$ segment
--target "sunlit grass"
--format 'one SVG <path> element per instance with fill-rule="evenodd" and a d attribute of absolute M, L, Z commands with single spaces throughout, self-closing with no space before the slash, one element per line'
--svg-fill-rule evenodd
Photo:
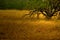
<path fill-rule="evenodd" d="M 59 39 L 60 40 L 60 20 L 47 20 L 42 17 L 44 17 L 41 13 L 41 17 L 39 17 L 45 19 L 43 20 L 39 19 L 39 20 L 32 19 L 34 20 L 28 19 L 30 20 L 22 19 L 21 21 L 20 17 L 23 15 L 28 13 L 30 11 L 22 10 L 0 10 L 0 16 L 1 14 L 0 19 L 0 36 L 1 40 L 6 40 L 4 39 L 9 40 L 58 40 Z M 18 19 L 17 20 L 17 18 L 18 18 Z M 13 21 L 13 19 L 14 19 L 14 20 Z"/>

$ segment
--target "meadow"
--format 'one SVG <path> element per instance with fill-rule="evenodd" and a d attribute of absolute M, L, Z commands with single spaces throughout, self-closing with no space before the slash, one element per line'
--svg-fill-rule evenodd
<path fill-rule="evenodd" d="M 33 19 L 34 20 L 28 19 L 21 19 L 21 18 L 23 15 L 28 13 L 30 11 L 22 10 L 0 10 L 0 40 L 60 40 L 60 20 L 50 20 L 42 19 L 44 20 L 38 19 L 39 20 Z"/>

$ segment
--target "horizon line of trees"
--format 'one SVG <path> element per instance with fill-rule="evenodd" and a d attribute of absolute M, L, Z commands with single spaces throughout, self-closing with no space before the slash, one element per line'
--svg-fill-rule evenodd
<path fill-rule="evenodd" d="M 0 0 L 0 9 L 34 9 L 43 8 L 41 9 L 46 8 L 50 8 L 50 9 L 54 8 L 54 9 L 58 7 L 60 7 L 60 0 Z"/>
<path fill-rule="evenodd" d="M 40 8 L 49 7 L 50 5 L 49 4 L 49 0 L 0 0 L 0 9 L 31 9 Z"/>

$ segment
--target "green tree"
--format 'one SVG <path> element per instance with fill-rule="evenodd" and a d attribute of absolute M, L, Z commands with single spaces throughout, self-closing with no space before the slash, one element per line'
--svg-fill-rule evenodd
<path fill-rule="evenodd" d="M 49 19 L 55 14 L 55 12 L 59 11 L 60 9 L 60 0 L 49 0 L 50 9 L 49 7 L 46 8 L 49 8 L 45 10 L 47 10 L 46 13 Z M 53 10 L 54 10 L 54 11 L 53 12 Z"/>

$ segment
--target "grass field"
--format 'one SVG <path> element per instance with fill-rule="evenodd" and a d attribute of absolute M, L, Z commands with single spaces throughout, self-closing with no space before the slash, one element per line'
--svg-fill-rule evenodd
<path fill-rule="evenodd" d="M 30 20 L 22 19 L 21 20 L 21 16 L 29 12 L 25 10 L 0 10 L 0 40 L 60 40 L 60 20 L 40 20 L 42 19 L 36 20 L 34 19 L 32 20 L 28 19 Z"/>

